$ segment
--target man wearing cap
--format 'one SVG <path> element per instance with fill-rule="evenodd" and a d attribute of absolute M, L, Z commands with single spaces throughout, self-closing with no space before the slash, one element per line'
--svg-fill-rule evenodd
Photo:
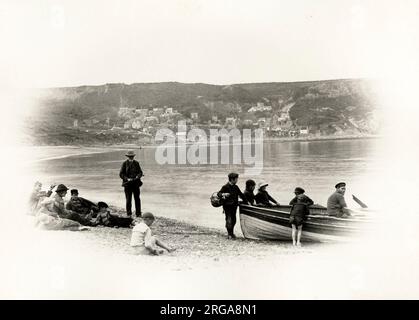
<path fill-rule="evenodd" d="M 119 176 L 123 181 L 122 185 L 124 188 L 126 199 L 126 211 L 128 216 L 132 216 L 132 195 L 134 198 L 136 212 L 136 216 L 139 217 L 141 216 L 141 211 L 140 188 L 142 184 L 141 179 L 143 175 L 142 170 L 138 161 L 134 160 L 135 155 L 134 151 L 128 151 L 126 154 L 127 160 L 122 164 Z"/>
<path fill-rule="evenodd" d="M 98 206 L 92 202 L 84 198 L 79 196 L 79 193 L 77 189 L 73 189 L 69 192 L 71 192 L 71 197 L 69 201 L 68 201 L 66 205 L 66 209 L 77 213 L 85 217 L 87 215 L 93 212 L 97 213 L 99 210 Z"/>
<path fill-rule="evenodd" d="M 345 200 L 344 196 L 346 189 L 346 184 L 345 182 L 341 182 L 335 185 L 335 187 L 336 191 L 328 198 L 327 205 L 327 214 L 331 216 L 333 216 L 345 218 L 351 215 L 350 214 L 350 213 Z"/>
<path fill-rule="evenodd" d="M 236 237 L 234 234 L 234 227 L 236 223 L 236 214 L 238 206 L 238 196 L 247 204 L 246 198 L 237 185 L 239 175 L 236 173 L 230 173 L 228 176 L 228 183 L 223 186 L 218 193 L 219 197 L 224 199 L 223 208 L 225 216 L 226 223 L 226 227 L 228 234 L 228 239 L 235 239 Z"/>

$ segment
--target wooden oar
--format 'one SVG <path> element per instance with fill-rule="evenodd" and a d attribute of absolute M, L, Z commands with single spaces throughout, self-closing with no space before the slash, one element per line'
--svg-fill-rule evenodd
<path fill-rule="evenodd" d="M 357 203 L 363 208 L 367 208 L 369 207 L 354 195 L 352 195 L 353 200 Z"/>

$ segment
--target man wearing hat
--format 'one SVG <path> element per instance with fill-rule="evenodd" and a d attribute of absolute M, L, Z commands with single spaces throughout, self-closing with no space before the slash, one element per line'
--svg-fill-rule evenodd
<path fill-rule="evenodd" d="M 335 187 L 336 191 L 328 198 L 327 205 L 327 211 L 328 215 L 333 216 L 345 218 L 351 215 L 350 214 L 350 213 L 345 200 L 344 196 L 346 189 L 346 184 L 345 182 L 341 182 L 335 185 Z"/>
<path fill-rule="evenodd" d="M 128 151 L 126 154 L 127 160 L 122 164 L 119 176 L 123 181 L 122 185 L 124 188 L 126 199 L 126 211 L 128 216 L 132 216 L 132 196 L 134 196 L 135 207 L 136 211 L 136 216 L 139 217 L 141 216 L 140 186 L 142 185 L 141 177 L 143 176 L 142 170 L 138 161 L 134 160 L 135 155 L 134 151 Z"/>

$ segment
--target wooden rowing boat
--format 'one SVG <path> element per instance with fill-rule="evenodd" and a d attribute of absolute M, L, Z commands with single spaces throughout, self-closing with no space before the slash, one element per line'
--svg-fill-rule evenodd
<path fill-rule="evenodd" d="M 272 240 L 291 240 L 291 227 L 289 221 L 291 206 L 287 205 L 282 205 L 278 207 L 260 207 L 240 204 L 240 221 L 241 227 L 244 237 L 249 239 Z M 304 225 L 302 233 L 302 241 L 328 242 L 333 241 L 345 241 L 349 240 L 361 232 L 368 223 L 369 220 L 367 216 L 355 216 L 347 218 L 342 218 L 327 216 L 325 207 L 318 205 L 309 206 L 310 210 L 310 214 Z"/>

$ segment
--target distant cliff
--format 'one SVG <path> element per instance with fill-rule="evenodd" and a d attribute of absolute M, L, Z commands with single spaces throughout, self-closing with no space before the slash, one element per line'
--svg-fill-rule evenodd
<path fill-rule="evenodd" d="M 109 84 L 94 86 L 42 89 L 37 111 L 27 124 L 27 131 L 32 142 L 38 144 L 61 144 L 105 142 L 109 138 L 109 143 L 124 143 L 137 137 L 124 133 L 110 133 L 106 137 L 97 133 L 93 134 L 87 130 L 71 130 L 75 119 L 81 124 L 92 120 L 100 126 L 106 120 L 108 125 L 120 127 L 124 125 L 118 117 L 118 110 L 122 107 L 140 108 L 173 107 L 187 119 L 191 112 L 198 112 L 200 122 L 207 123 L 214 115 L 223 123 L 228 116 L 243 120 L 249 117 L 249 109 L 259 103 L 271 106 L 271 111 L 257 112 L 256 116 L 269 118 L 286 114 L 293 127 L 306 126 L 323 134 L 332 134 L 345 131 L 365 133 L 376 133 L 379 126 L 377 119 L 377 105 L 372 84 L 369 80 L 357 79 L 282 83 L 258 83 L 223 85 L 214 85 L 198 83 L 190 84 L 173 82 L 161 83 Z"/>

